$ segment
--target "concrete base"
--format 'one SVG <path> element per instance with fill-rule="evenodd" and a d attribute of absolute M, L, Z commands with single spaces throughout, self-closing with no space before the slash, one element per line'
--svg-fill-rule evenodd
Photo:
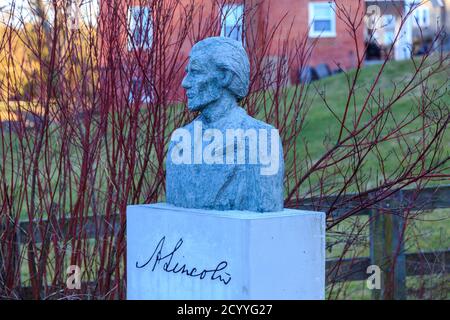
<path fill-rule="evenodd" d="M 281 212 L 263 213 L 240 211 L 218 211 L 181 208 L 162 203 L 160 204 L 127 206 L 127 299 L 134 299 L 324 299 L 325 289 L 325 213 L 285 209 Z"/>

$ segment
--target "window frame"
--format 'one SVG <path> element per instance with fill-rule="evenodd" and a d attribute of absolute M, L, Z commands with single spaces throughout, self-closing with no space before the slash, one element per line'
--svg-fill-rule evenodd
<path fill-rule="evenodd" d="M 422 4 L 415 9 L 414 16 L 415 21 L 414 22 L 415 26 L 424 27 L 429 27 L 430 25 L 430 9 Z"/>
<path fill-rule="evenodd" d="M 322 1 L 315 1 L 309 2 L 308 11 L 309 19 L 308 17 L 309 25 L 309 37 L 314 38 L 319 38 L 317 37 L 326 38 L 334 38 L 337 36 L 336 27 L 336 6 L 334 2 Z M 328 6 L 331 12 L 331 17 L 330 21 L 331 25 L 331 31 L 318 31 L 314 29 L 314 22 L 316 7 L 319 6 Z"/>
<path fill-rule="evenodd" d="M 142 6 L 135 5 L 127 7 L 127 45 L 128 51 L 139 50 L 148 50 L 152 48 L 153 42 L 153 23 L 152 12 L 151 8 L 147 6 Z M 139 11 L 143 10 L 143 18 L 142 22 L 147 22 L 141 24 L 142 31 L 148 31 L 145 37 L 142 32 L 139 37 L 139 43 L 135 43 L 136 35 L 135 35 L 139 21 L 134 19 L 133 10 Z M 137 18 L 141 19 L 140 16 Z M 147 19 L 146 21 L 143 19 Z"/>
<path fill-rule="evenodd" d="M 429 27 L 430 25 L 430 9 L 427 7 L 423 7 L 422 10 L 422 26 L 425 27 Z"/>
<path fill-rule="evenodd" d="M 238 41 L 245 42 L 245 3 L 228 3 L 221 6 L 219 14 L 220 14 L 220 36 L 224 37 L 228 37 Z M 226 34 L 226 29 L 228 25 L 226 24 L 226 20 L 229 16 L 234 14 L 233 6 L 235 8 L 240 8 L 240 15 L 237 20 L 237 23 L 233 25 L 233 30 L 236 26 L 240 26 L 241 30 L 240 31 L 240 39 L 235 39 Z"/>
<path fill-rule="evenodd" d="M 385 14 L 381 16 L 383 35 L 384 44 L 388 45 L 392 45 L 394 42 L 397 31 L 397 20 L 395 15 L 391 14 Z"/>

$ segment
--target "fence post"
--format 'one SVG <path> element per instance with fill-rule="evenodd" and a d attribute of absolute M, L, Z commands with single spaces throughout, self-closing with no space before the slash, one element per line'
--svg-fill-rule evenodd
<path fill-rule="evenodd" d="M 373 289 L 373 299 L 378 300 L 402 300 L 406 299 L 406 262 L 404 249 L 403 232 L 404 220 L 400 206 L 402 199 L 401 191 L 394 201 L 389 199 L 384 203 L 380 209 L 372 209 L 370 219 L 370 254 L 371 264 L 379 266 L 381 270 L 381 289 Z"/>

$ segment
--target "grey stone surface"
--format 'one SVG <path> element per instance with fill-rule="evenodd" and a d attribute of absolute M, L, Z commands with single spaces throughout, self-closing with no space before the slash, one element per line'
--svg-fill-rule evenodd
<path fill-rule="evenodd" d="M 237 103 L 248 94 L 250 68 L 248 57 L 240 42 L 222 37 L 211 37 L 203 40 L 194 45 L 191 51 L 190 60 L 186 69 L 187 74 L 182 83 L 188 98 L 188 110 L 199 111 L 200 115 L 192 122 L 173 133 L 166 162 L 166 186 L 167 202 L 176 206 L 188 208 L 223 210 L 245 210 L 263 212 L 283 210 L 283 186 L 284 166 L 282 145 L 277 130 L 270 125 L 251 117 Z M 238 132 L 242 129 L 245 145 L 239 144 L 233 139 L 227 139 L 229 132 Z M 267 141 L 267 149 L 263 146 L 264 136 Z M 228 161 L 230 152 L 234 163 Z M 191 138 L 187 139 L 183 138 L 187 133 Z M 245 154 L 239 163 L 239 155 Z M 252 131 L 257 134 L 256 138 L 251 135 Z M 272 157 L 264 157 L 265 152 Z M 252 157 L 257 153 L 257 161 Z"/>
<path fill-rule="evenodd" d="M 322 79 L 327 77 L 331 75 L 331 71 L 328 65 L 326 64 L 320 64 L 315 67 L 315 68 L 318 78 L 318 79 Z"/>
<path fill-rule="evenodd" d="M 314 68 L 310 66 L 306 66 L 300 70 L 300 82 L 303 83 L 308 84 L 313 81 L 317 80 L 318 78 L 317 74 Z"/>

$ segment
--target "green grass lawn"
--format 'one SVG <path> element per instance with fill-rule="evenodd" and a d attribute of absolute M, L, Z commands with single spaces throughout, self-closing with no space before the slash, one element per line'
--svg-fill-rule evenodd
<path fill-rule="evenodd" d="M 339 122 L 333 114 L 342 120 L 349 90 L 348 81 L 345 74 L 340 74 L 312 83 L 310 90 L 313 97 L 301 135 L 302 140 L 297 143 L 298 150 L 304 150 L 304 144 L 308 144 L 308 150 L 313 160 L 317 159 L 336 143 L 339 133 Z M 387 64 L 374 91 L 387 101 L 405 86 L 406 81 L 412 77 L 414 67 L 411 61 L 394 61 Z M 358 115 L 378 72 L 381 67 L 380 65 L 374 65 L 363 68 L 358 80 L 354 96 L 347 117 L 346 126 L 352 129 L 355 121 L 355 115 Z M 411 119 L 412 114 L 417 114 L 419 103 L 422 93 L 420 88 L 416 88 L 398 101 L 391 108 L 392 114 L 386 118 L 384 133 L 396 127 L 398 122 L 404 119 Z M 432 76 L 426 83 L 427 89 L 435 88 L 441 96 L 433 102 L 450 113 L 450 95 L 449 86 L 450 70 L 448 66 L 440 72 Z M 386 158 L 383 162 L 384 170 L 392 172 L 399 168 L 399 160 L 395 155 L 399 150 L 400 144 L 396 141 L 389 141 L 378 144 L 380 153 Z M 369 188 L 377 182 L 377 173 L 382 169 L 374 152 L 370 152 L 363 164 L 362 173 L 371 174 L 368 184 Z M 376 110 L 376 105 L 371 101 L 362 116 L 360 127 L 370 118 L 370 114 Z M 443 144 L 447 149 L 447 155 L 450 149 L 450 130 L 446 129 Z M 416 129 L 420 124 L 420 120 L 416 120 L 405 128 L 404 132 Z M 407 136 L 407 141 L 413 142 L 420 137 L 421 132 Z M 318 91 L 324 95 L 333 113 L 326 106 L 318 95 Z M 352 71 L 348 73 L 349 80 L 354 77 L 356 71 Z"/>

